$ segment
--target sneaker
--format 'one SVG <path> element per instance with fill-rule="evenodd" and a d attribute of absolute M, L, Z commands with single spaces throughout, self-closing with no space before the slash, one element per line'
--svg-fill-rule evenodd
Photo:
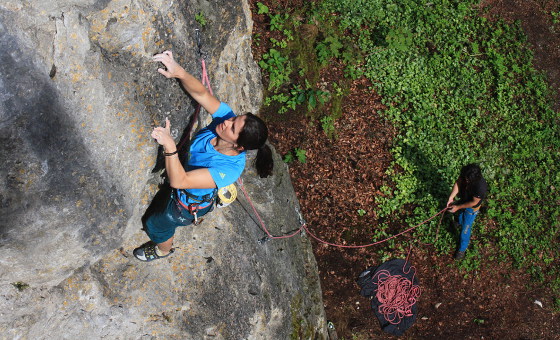
<path fill-rule="evenodd" d="M 158 255 L 156 249 L 157 245 L 153 244 L 147 244 L 135 249 L 134 249 L 133 253 L 135 257 L 139 260 L 144 262 L 148 262 L 159 259 L 167 257 L 173 253 L 174 249 L 172 248 L 168 254 L 163 256 Z"/>
<path fill-rule="evenodd" d="M 457 251 L 455 254 L 455 260 L 460 260 L 464 259 L 465 255 L 465 251 Z"/>

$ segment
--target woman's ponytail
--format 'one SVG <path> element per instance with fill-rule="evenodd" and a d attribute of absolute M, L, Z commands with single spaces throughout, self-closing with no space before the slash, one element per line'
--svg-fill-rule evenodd
<path fill-rule="evenodd" d="M 273 167 L 273 163 L 272 152 L 270 148 L 267 144 L 265 144 L 259 148 L 256 156 L 255 165 L 257 172 L 261 178 L 265 178 L 272 175 Z"/>
<path fill-rule="evenodd" d="M 270 148 L 266 143 L 268 136 L 268 129 L 264 121 L 251 113 L 247 113 L 244 126 L 237 140 L 237 144 L 247 150 L 253 150 L 258 149 L 258 151 L 255 162 L 255 166 L 260 177 L 263 178 L 267 177 L 272 174 L 273 168 L 273 163 L 272 152 Z"/>

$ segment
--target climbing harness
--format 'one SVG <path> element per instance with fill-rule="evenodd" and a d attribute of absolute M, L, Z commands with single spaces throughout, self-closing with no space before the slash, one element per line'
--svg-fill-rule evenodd
<path fill-rule="evenodd" d="M 193 223 L 195 226 L 200 224 L 204 219 L 202 218 L 198 219 L 198 211 L 206 208 L 214 203 L 216 199 L 217 194 L 217 190 L 215 190 L 210 194 L 205 195 L 201 197 L 190 194 L 187 190 L 181 189 L 175 189 L 177 192 L 177 199 L 176 199 L 178 207 L 185 209 L 194 217 Z M 188 200 L 193 203 L 186 204 L 182 202 L 179 198 L 178 191 L 187 196 Z"/>

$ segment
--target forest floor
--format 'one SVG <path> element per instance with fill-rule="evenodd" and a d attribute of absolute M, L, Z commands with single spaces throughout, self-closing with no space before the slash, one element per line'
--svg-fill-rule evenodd
<path fill-rule="evenodd" d="M 342 108 L 345 115 L 335 122 L 337 139 L 329 139 L 318 125 L 303 114 L 291 111 L 279 116 L 273 107 L 264 107 L 261 113 L 269 123 L 271 132 L 270 141 L 282 156 L 295 148 L 306 150 L 306 163 L 294 161 L 289 166 L 293 185 L 309 228 L 323 239 L 336 243 L 368 244 L 372 242 L 372 232 L 380 221 L 373 212 L 380 185 L 389 181 L 385 173 L 392 161 L 390 150 L 393 137 L 398 133 L 382 115 L 383 106 L 378 95 L 370 90 L 368 81 L 362 78 L 352 82 Z M 437 254 L 430 245 L 413 247 L 410 258 L 420 280 L 421 288 L 416 323 L 401 337 L 407 339 L 560 339 L 560 313 L 554 311 L 552 295 L 548 287 L 534 283 L 525 271 L 513 269 L 509 264 L 486 260 L 475 272 L 466 272 L 458 267 L 451 254 Z M 374 248 L 346 249 L 329 246 L 313 241 L 314 252 L 317 260 L 327 319 L 334 324 L 339 338 L 350 339 L 397 338 L 383 332 L 371 309 L 369 299 L 362 297 L 356 279 L 363 270 L 382 264 Z M 484 15 L 491 19 L 501 18 L 509 22 L 520 21 L 535 55 L 534 66 L 548 74 L 549 81 L 556 94 L 556 104 L 560 103 L 560 32 L 551 29 L 553 20 L 550 12 L 559 10 L 557 0 L 484 0 L 481 5 Z M 267 51 L 268 23 L 265 16 L 256 14 L 256 0 L 250 0 L 253 7 L 254 33 L 261 37 L 259 45 L 254 44 L 253 51 L 256 61 Z M 331 64 L 321 75 L 321 82 L 328 83 L 344 78 L 341 65 Z M 405 234 L 398 239 L 407 249 L 411 235 Z M 387 221 L 400 230 L 407 226 L 404 221 Z M 284 1 L 282 6 L 299 6 L 297 1 Z M 273 9 L 275 0 L 260 0 Z M 368 213 L 362 216 L 356 212 L 360 209 Z M 442 196 L 442 206 L 447 198 Z M 406 258 L 406 251 L 399 257 Z M 452 227 L 446 223 L 441 227 Z M 477 237 L 475 228 L 473 238 Z"/>

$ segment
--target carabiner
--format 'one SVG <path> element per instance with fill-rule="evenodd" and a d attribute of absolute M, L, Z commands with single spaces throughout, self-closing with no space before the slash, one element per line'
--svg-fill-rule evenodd
<path fill-rule="evenodd" d="M 199 223 L 197 215 L 197 211 L 195 210 L 193 214 L 194 216 L 194 221 L 193 223 L 195 226 L 199 224 Z"/>

